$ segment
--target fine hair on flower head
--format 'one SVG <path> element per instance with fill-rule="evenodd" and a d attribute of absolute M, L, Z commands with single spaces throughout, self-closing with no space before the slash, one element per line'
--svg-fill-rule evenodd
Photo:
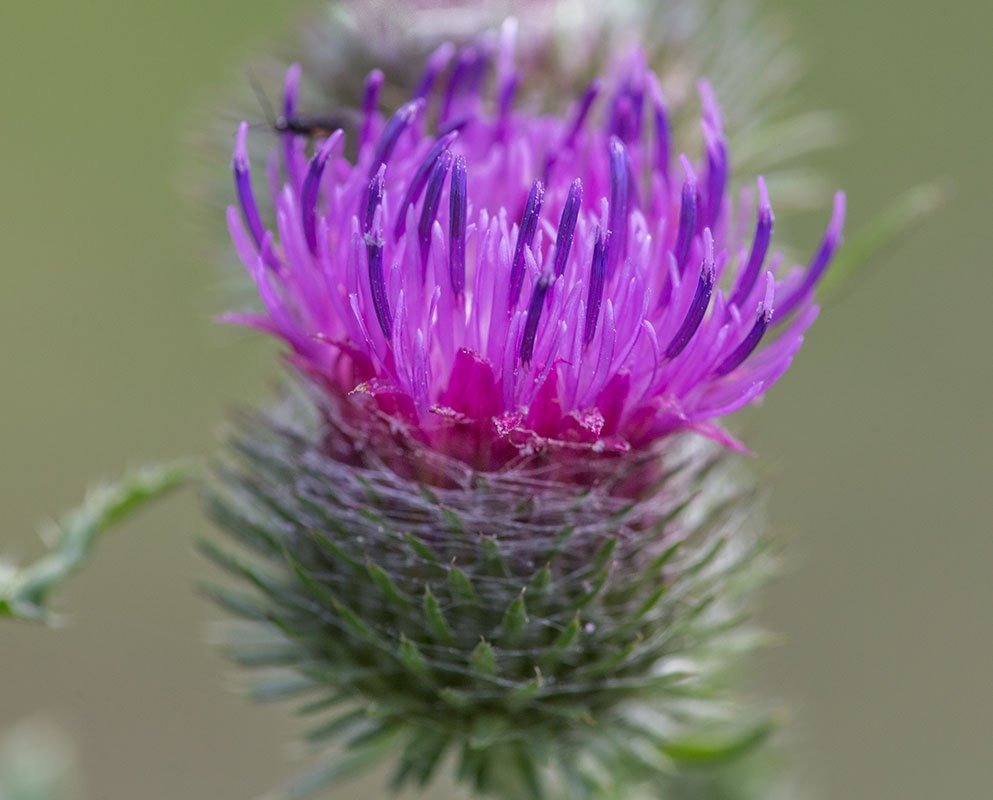
<path fill-rule="evenodd" d="M 262 220 L 247 153 L 245 122 L 238 130 L 233 163 L 239 205 L 227 209 L 230 232 L 239 256 L 256 283 L 264 310 L 225 317 L 279 336 L 291 347 L 291 361 L 328 395 L 364 403 L 417 440 L 479 468 L 496 468 L 520 453 L 628 452 L 674 432 L 688 429 L 743 450 L 715 421 L 759 398 L 787 369 L 817 311 L 814 292 L 840 241 L 846 201 L 839 191 L 823 240 L 808 266 L 785 270 L 771 247 L 773 213 L 765 181 L 757 177 L 756 204 L 729 200 L 729 154 L 717 100 L 708 82 L 699 83 L 703 158 L 674 156 L 669 109 L 659 79 L 637 51 L 607 79 L 593 81 L 562 116 L 524 110 L 517 97 L 523 79 L 514 65 L 515 24 L 508 22 L 497 39 L 482 38 L 458 50 L 447 43 L 429 56 L 412 97 L 392 114 L 379 111 L 383 74 L 375 70 L 366 80 L 357 131 L 312 139 L 284 129 L 278 158 L 271 158 L 266 171 L 275 220 Z M 295 119 L 301 70 L 295 64 L 287 72 L 281 114 Z"/>

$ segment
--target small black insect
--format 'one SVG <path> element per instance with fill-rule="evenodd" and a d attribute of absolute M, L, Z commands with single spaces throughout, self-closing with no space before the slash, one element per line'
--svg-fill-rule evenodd
<path fill-rule="evenodd" d="M 338 129 L 355 130 L 361 122 L 361 115 L 356 109 L 342 108 L 326 115 L 289 117 L 275 114 L 272 106 L 253 72 L 248 70 L 248 79 L 271 128 L 278 133 L 290 133 L 311 138 L 326 138 Z"/>

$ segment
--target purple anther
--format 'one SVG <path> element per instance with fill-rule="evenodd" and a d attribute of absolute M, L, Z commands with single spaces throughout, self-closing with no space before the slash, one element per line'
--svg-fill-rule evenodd
<path fill-rule="evenodd" d="M 767 286 L 764 300 L 758 305 L 755 322 L 743 341 L 722 361 L 714 372 L 719 375 L 725 375 L 737 368 L 757 348 L 773 316 L 774 277 L 770 271 L 767 275 Z"/>
<path fill-rule="evenodd" d="M 711 123 L 715 129 L 721 130 L 723 126 L 721 111 L 715 92 L 711 83 L 707 79 L 702 79 L 697 82 L 697 87 L 701 100 L 703 114 L 703 118 Z"/>
<path fill-rule="evenodd" d="M 736 287 L 728 304 L 740 308 L 750 293 L 758 276 L 767 253 L 773 228 L 774 218 L 764 177 L 760 176 L 758 182 L 759 203 L 756 228 L 750 253 L 745 268 L 741 273 Z"/>
<path fill-rule="evenodd" d="M 608 277 L 613 275 L 617 265 L 625 256 L 627 233 L 630 170 L 628 157 L 623 142 L 616 136 L 611 136 L 609 146 L 610 176 L 610 193 L 608 227 L 610 242 L 608 250 L 607 267 Z"/>
<path fill-rule="evenodd" d="M 778 322 L 786 318 L 795 307 L 804 300 L 822 276 L 841 241 L 846 209 L 846 198 L 844 192 L 835 193 L 832 217 L 819 249 L 799 286 L 780 305 L 776 310 L 774 319 Z"/>
<path fill-rule="evenodd" d="M 707 227 L 703 232 L 705 256 L 702 264 L 698 283 L 694 297 L 680 327 L 666 348 L 665 353 L 666 358 L 672 359 L 678 356 L 690 342 L 701 324 L 712 295 L 715 279 L 715 269 L 713 239 L 710 231 Z"/>
<path fill-rule="evenodd" d="M 602 81 L 594 80 L 589 84 L 576 104 L 572 120 L 562 146 L 567 148 L 572 147 L 590 112 L 592 105 L 602 89 Z"/>
<path fill-rule="evenodd" d="M 500 39 L 497 58 L 497 68 L 498 132 L 501 138 L 505 135 L 509 116 L 515 94 L 521 81 L 520 74 L 514 69 L 514 53 L 516 44 L 518 24 L 514 18 L 507 18 L 501 27 Z"/>
<path fill-rule="evenodd" d="M 376 317 L 388 343 L 392 340 L 392 318 L 390 312 L 383 266 L 383 244 L 381 230 L 373 230 L 376 217 L 376 212 L 382 201 L 385 185 L 383 173 L 379 171 L 370 182 L 367 194 L 368 199 L 363 222 L 363 230 L 367 247 L 370 287 Z"/>
<path fill-rule="evenodd" d="M 261 248 L 262 241 L 265 234 L 265 229 L 260 216 L 251 183 L 250 166 L 246 145 L 247 123 L 242 121 L 238 129 L 232 163 L 234 173 L 236 189 L 242 214 L 257 248 Z"/>
<path fill-rule="evenodd" d="M 695 235 L 697 222 L 697 177 L 686 156 L 680 156 L 686 176 L 682 189 L 679 225 L 675 245 L 674 253 L 679 274 L 683 274 L 689 258 L 692 243 Z"/>
<path fill-rule="evenodd" d="M 557 160 L 559 150 L 566 150 L 572 148 L 590 112 L 593 103 L 602 89 L 602 81 L 594 80 L 587 87 L 580 99 L 575 103 L 571 122 L 561 143 L 557 148 L 553 148 L 547 153 L 542 174 L 545 183 L 549 183 L 552 170 Z"/>
<path fill-rule="evenodd" d="M 317 205 L 319 197 L 321 181 L 326 163 L 332 151 L 343 135 L 343 131 L 339 130 L 333 133 L 324 143 L 311 160 L 301 190 L 301 214 L 304 233 L 307 244 L 311 254 L 316 256 L 318 251 L 317 232 Z"/>
<path fill-rule="evenodd" d="M 298 114 L 297 103 L 299 95 L 299 82 L 302 69 L 300 63 L 293 63 L 288 69 L 286 75 L 284 85 L 282 113 L 285 119 L 295 119 Z"/>
<path fill-rule="evenodd" d="M 582 181 L 577 178 L 571 185 L 563 210 L 554 247 L 553 263 L 555 277 L 561 276 L 564 272 L 567 260 L 573 241 L 578 217 L 582 202 L 583 192 Z"/>
<path fill-rule="evenodd" d="M 536 232 L 544 194 L 544 186 L 541 181 L 535 181 L 530 191 L 520 224 L 511 271 L 509 297 L 509 306 L 513 306 L 517 303 L 523 284 L 525 264 L 524 253 L 525 246 L 530 247 Z"/>
<path fill-rule="evenodd" d="M 450 235 L 450 275 L 453 294 L 458 297 L 463 293 L 465 285 L 465 277 L 466 257 L 465 253 L 467 216 L 467 178 L 466 159 L 462 154 L 455 158 L 451 177 L 449 217 Z"/>
<path fill-rule="evenodd" d="M 702 126 L 707 156 L 707 194 L 706 221 L 709 226 L 713 227 L 716 223 L 720 214 L 727 180 L 727 147 L 722 132 L 712 127 L 708 121 L 704 119 Z"/>
<path fill-rule="evenodd" d="M 418 200 L 438 159 L 444 151 L 448 150 L 452 143 L 458 136 L 457 132 L 452 132 L 438 138 L 429 151 L 415 173 L 399 206 L 395 227 L 395 236 L 398 240 L 405 232 L 407 212 L 408 208 Z"/>
<path fill-rule="evenodd" d="M 374 69 L 367 76 L 364 83 L 361 104 L 363 120 L 358 145 L 360 149 L 369 139 L 381 89 L 384 82 L 384 73 L 378 69 Z"/>
<path fill-rule="evenodd" d="M 644 101 L 644 88 L 640 81 L 631 77 L 620 88 L 616 94 L 611 105 L 608 132 L 626 142 L 632 142 L 638 140 L 641 135 Z"/>
<path fill-rule="evenodd" d="M 297 104 L 299 92 L 299 83 L 301 72 L 301 67 L 300 63 L 294 63 L 288 69 L 285 77 L 281 120 L 284 124 L 288 121 L 297 119 L 298 114 Z M 298 187 L 299 177 L 296 173 L 297 155 L 295 147 L 296 136 L 291 129 L 287 127 L 282 137 L 284 161 L 288 175 L 292 183 Z"/>
<path fill-rule="evenodd" d="M 521 344 L 520 355 L 522 363 L 528 365 L 531 361 L 537 333 L 538 326 L 547 293 L 554 279 L 550 273 L 546 272 L 541 275 L 534 288 L 528 308 L 524 331 Z"/>
<path fill-rule="evenodd" d="M 443 121 L 449 118 L 454 107 L 456 98 L 462 95 L 474 95 L 479 92 L 482 80 L 487 64 L 487 56 L 481 48 L 476 46 L 467 46 L 460 52 L 453 67 L 444 96 L 439 119 Z"/>
<path fill-rule="evenodd" d="M 714 227 L 720 213 L 727 180 L 728 167 L 727 148 L 720 109 L 713 87 L 708 80 L 700 80 L 697 85 L 703 112 L 702 126 L 707 156 L 707 207 L 705 211 L 704 224 Z"/>
<path fill-rule="evenodd" d="M 384 172 L 381 168 L 370 182 L 366 196 L 366 203 L 365 212 L 362 222 L 362 231 L 367 237 L 371 234 L 375 220 L 375 215 L 376 211 L 381 204 L 383 195 L 385 190 L 385 183 Z"/>
<path fill-rule="evenodd" d="M 593 340 L 596 330 L 603 295 L 606 276 L 606 254 L 608 247 L 609 232 L 606 236 L 598 226 L 595 235 L 595 240 L 591 268 L 590 280 L 586 311 L 586 316 L 583 340 L 584 345 L 589 345 Z"/>
<path fill-rule="evenodd" d="M 689 259 L 692 244 L 695 234 L 697 219 L 697 188 L 696 175 L 688 159 L 684 154 L 679 157 L 686 176 L 682 189 L 681 198 L 680 218 L 673 253 L 676 263 L 678 274 L 682 277 Z M 671 298 L 672 284 L 667 275 L 659 300 L 660 304 L 667 304 Z"/>
<path fill-rule="evenodd" d="M 498 118 L 504 131 L 508 122 L 511 110 L 515 96 L 520 84 L 520 75 L 515 72 L 509 76 L 504 84 L 500 88 L 498 99 Z"/>
<path fill-rule="evenodd" d="M 397 111 L 387 124 L 379 140 L 369 171 L 370 178 L 378 171 L 379 167 L 389 159 L 401 135 L 411 124 L 424 107 L 425 103 L 424 99 L 418 98 L 407 103 Z"/>
<path fill-rule="evenodd" d="M 664 97 L 658 77 L 653 71 L 647 73 L 648 90 L 651 102 L 655 126 L 656 144 L 656 167 L 665 177 L 667 173 L 670 156 L 671 136 L 667 104 Z"/>
<path fill-rule="evenodd" d="M 439 124 L 437 128 L 437 135 L 441 137 L 453 132 L 459 132 L 474 120 L 474 115 L 470 113 L 461 114 Z"/>
<path fill-rule="evenodd" d="M 423 73 L 416 89 L 413 94 L 413 99 L 426 97 L 430 93 L 439 74 L 447 65 L 456 51 L 455 45 L 450 42 L 445 42 L 435 49 L 426 61 Z"/>
<path fill-rule="evenodd" d="M 447 172 L 452 161 L 452 155 L 448 150 L 444 150 L 437 159 L 429 177 L 426 191 L 418 226 L 418 235 L 420 250 L 422 281 L 426 278 L 426 269 L 431 240 L 431 230 L 437 214 L 444 182 Z"/>

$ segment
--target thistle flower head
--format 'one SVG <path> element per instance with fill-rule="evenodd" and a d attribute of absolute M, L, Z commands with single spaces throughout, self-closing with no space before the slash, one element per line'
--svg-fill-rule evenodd
<path fill-rule="evenodd" d="M 230 641 L 229 653 L 244 664 L 289 671 L 255 687 L 259 697 L 316 696 L 303 710 L 337 713 L 308 737 L 316 744 L 340 742 L 343 750 L 289 796 L 338 779 L 388 753 L 397 754 L 394 786 L 426 783 L 449 755 L 457 761 L 456 776 L 483 794 L 518 798 L 626 796 L 641 781 L 657 796 L 678 767 L 746 750 L 768 729 L 763 720 L 710 747 L 701 745 L 699 730 L 726 729 L 741 713 L 714 687 L 730 656 L 752 641 L 743 630 L 740 597 L 761 570 L 763 541 L 747 523 L 749 498 L 720 445 L 739 446 L 716 421 L 761 396 L 788 366 L 816 312 L 814 291 L 840 240 L 845 198 L 840 193 L 824 239 L 808 266 L 784 271 L 771 248 L 773 213 L 764 179 L 732 203 L 728 146 L 714 90 L 701 81 L 699 157 L 679 153 L 661 81 L 638 50 L 580 91 L 560 116 L 537 108 L 514 61 L 514 22 L 498 34 L 436 49 L 393 111 L 379 110 L 397 86 L 376 69 L 366 77 L 347 130 L 330 131 L 299 116 L 300 67 L 287 72 L 276 151 L 267 164 L 270 203 L 259 202 L 249 160 L 246 123 L 238 131 L 233 162 L 238 204 L 228 209 L 230 235 L 261 296 L 263 311 L 227 317 L 284 339 L 303 380 L 282 407 L 242 424 L 208 491 L 208 512 L 248 550 L 238 555 L 205 543 L 203 552 L 253 590 L 213 589 L 214 598 L 245 622 Z"/>
<path fill-rule="evenodd" d="M 771 249 L 772 209 L 763 179 L 757 178 L 757 204 L 745 193 L 737 206 L 730 201 L 729 155 L 717 101 L 708 83 L 700 82 L 702 157 L 675 156 L 661 83 L 637 53 L 582 93 L 563 116 L 534 111 L 516 97 L 521 80 L 513 59 L 514 24 L 508 23 L 498 38 L 482 38 L 460 50 L 445 45 L 428 58 L 413 96 L 390 114 L 378 110 L 382 73 L 368 75 L 355 129 L 309 139 L 294 125 L 280 126 L 281 149 L 266 170 L 276 219 L 263 221 L 250 173 L 245 124 L 239 129 L 233 162 L 239 204 L 227 212 L 232 241 L 258 288 L 265 312 L 228 316 L 280 337 L 291 347 L 292 361 L 330 396 L 350 398 L 418 441 L 479 468 L 492 469 L 536 449 L 563 454 L 643 449 L 675 431 L 695 430 L 728 445 L 739 446 L 716 421 L 760 397 L 785 371 L 817 313 L 814 290 L 840 240 L 845 198 L 839 192 L 824 240 L 809 266 L 784 272 Z M 282 119 L 296 119 L 300 69 L 292 66 L 286 77 Z"/>

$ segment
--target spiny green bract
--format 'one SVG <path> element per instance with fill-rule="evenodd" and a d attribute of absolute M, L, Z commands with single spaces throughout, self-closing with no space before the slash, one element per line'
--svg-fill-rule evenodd
<path fill-rule="evenodd" d="M 562 479 L 562 468 L 533 459 L 495 473 L 483 474 L 398 442 L 390 466 L 378 459 L 383 447 L 363 448 L 335 413 L 326 410 L 311 430 L 292 429 L 273 417 L 248 420 L 234 438 L 231 457 L 219 464 L 206 500 L 211 517 L 242 546 L 235 553 L 203 542 L 203 553 L 252 588 L 210 587 L 212 598 L 245 622 L 231 627 L 227 652 L 245 667 L 269 668 L 253 690 L 261 700 L 313 693 L 303 711 L 326 715 L 306 737 L 316 746 L 336 742 L 341 749 L 330 763 L 286 788 L 287 796 L 302 796 L 346 777 L 391 752 L 398 754 L 393 786 L 428 783 L 446 757 L 454 757 L 456 776 L 482 793 L 521 798 L 612 796 L 614 778 L 660 781 L 683 765 L 704 765 L 736 755 L 767 733 L 767 721 L 744 715 L 714 680 L 732 651 L 755 641 L 742 627 L 740 596 L 761 563 L 759 542 L 744 521 L 748 498 L 728 476 L 725 453 L 690 439 L 668 441 L 664 454 L 584 462 L 586 484 Z M 737 712 L 733 728 L 720 724 L 731 709 Z M 302 419 L 299 407 L 285 418 Z"/>

